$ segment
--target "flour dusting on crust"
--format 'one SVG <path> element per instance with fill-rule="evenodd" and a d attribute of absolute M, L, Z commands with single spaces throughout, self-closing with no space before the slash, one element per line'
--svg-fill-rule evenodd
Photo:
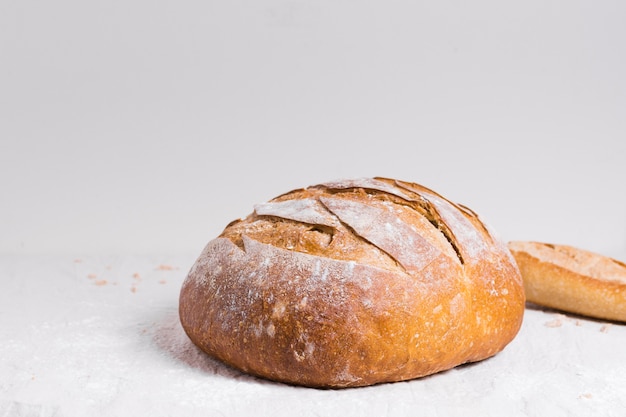
<path fill-rule="evenodd" d="M 271 202 L 255 205 L 255 213 L 258 215 L 274 216 L 301 222 L 312 224 L 324 225 L 331 227 L 337 227 L 339 223 L 336 218 L 329 213 L 316 199 L 304 199 L 300 200 L 295 199 L 278 202 Z"/>

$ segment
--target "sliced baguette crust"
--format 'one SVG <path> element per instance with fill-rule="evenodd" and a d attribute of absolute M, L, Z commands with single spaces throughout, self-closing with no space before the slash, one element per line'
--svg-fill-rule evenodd
<path fill-rule="evenodd" d="M 522 274 L 527 300 L 535 304 L 573 313 L 596 318 L 617 321 L 626 321 L 626 264 L 605 256 L 571 246 L 536 242 L 514 241 L 508 244 L 509 248 L 514 256 Z"/>
<path fill-rule="evenodd" d="M 452 203 L 420 185 L 380 178 L 341 181 L 295 190 L 255 207 L 254 213 L 227 226 L 221 236 L 209 242 L 184 281 L 180 296 L 180 321 L 192 341 L 210 355 L 242 371 L 273 380 L 314 387 L 351 387 L 416 378 L 495 355 L 515 337 L 521 324 L 525 302 L 521 277 L 507 246 L 495 238 L 471 210 Z"/>

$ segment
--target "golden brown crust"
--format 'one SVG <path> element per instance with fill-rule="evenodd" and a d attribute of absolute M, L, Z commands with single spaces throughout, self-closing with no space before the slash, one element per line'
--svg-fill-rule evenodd
<path fill-rule="evenodd" d="M 523 278 L 526 295 L 529 302 L 548 307 L 591 317 L 619 321 L 626 321 L 626 265 L 619 261 L 588 251 L 570 246 L 536 242 L 515 241 L 509 243 L 509 247 L 518 264 Z"/>
<path fill-rule="evenodd" d="M 484 359 L 502 350 L 518 332 L 522 319 L 525 299 L 519 270 L 505 245 L 496 240 L 472 210 L 454 204 L 420 185 L 382 178 L 341 181 L 295 190 L 255 207 L 255 211 L 245 219 L 231 223 L 218 238 L 208 244 L 192 268 L 180 291 L 180 321 L 192 341 L 211 355 L 236 368 L 258 376 L 294 384 L 319 387 L 347 387 L 410 379 L 445 370 L 463 363 Z"/>

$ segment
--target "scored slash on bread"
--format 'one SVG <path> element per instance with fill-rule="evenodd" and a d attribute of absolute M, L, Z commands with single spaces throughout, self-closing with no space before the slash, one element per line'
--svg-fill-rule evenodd
<path fill-rule="evenodd" d="M 571 246 L 527 241 L 511 241 L 508 245 L 519 267 L 523 279 L 527 301 L 535 304 L 581 315 L 602 319 L 626 322 L 626 263 L 592 252 Z"/>

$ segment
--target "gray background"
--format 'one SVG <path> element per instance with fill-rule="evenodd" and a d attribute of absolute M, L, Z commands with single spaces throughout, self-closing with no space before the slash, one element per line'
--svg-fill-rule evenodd
<path fill-rule="evenodd" d="M 572 244 L 618 257 L 626 255 L 626 164 L 626 1 L 531 0 L 522 2 L 289 0 L 181 1 L 22 1 L 0 0 L 0 253 L 196 253 L 230 221 L 250 213 L 253 205 L 294 188 L 340 178 L 381 175 L 421 183 L 475 210 L 506 239 L 540 240 Z"/>

